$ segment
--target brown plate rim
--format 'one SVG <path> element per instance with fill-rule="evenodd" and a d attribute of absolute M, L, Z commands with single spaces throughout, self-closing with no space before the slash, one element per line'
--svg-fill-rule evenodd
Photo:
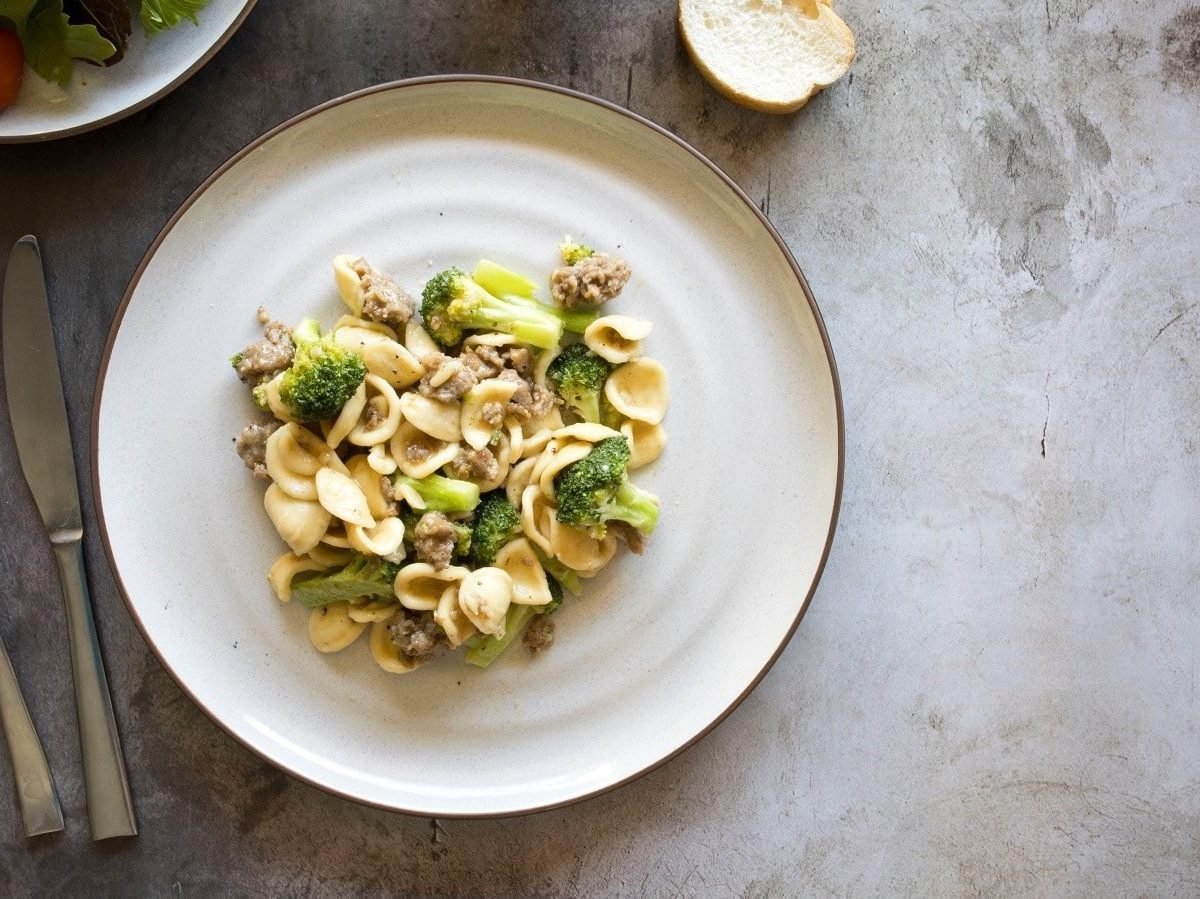
<path fill-rule="evenodd" d="M 620 788 L 669 762 L 704 738 L 730 715 L 760 683 L 787 646 L 810 605 L 826 565 L 839 519 L 845 468 L 845 428 L 841 385 L 834 355 L 821 313 L 805 278 L 784 240 L 759 207 L 721 168 L 681 138 L 647 118 L 614 103 L 568 88 L 518 77 L 463 74 L 448 74 L 418 77 L 379 84 L 326 101 L 284 121 L 245 146 L 215 170 L 194 190 L 158 233 L 136 269 L 116 311 L 102 354 L 92 411 L 90 448 L 93 497 L 104 551 L 122 599 L 149 648 L 185 694 L 223 731 L 261 759 L 296 779 L 342 799 L 386 811 L 425 817 L 435 813 L 437 817 L 460 819 L 487 819 L 523 816 L 569 806 Z M 242 740 L 202 703 L 168 664 L 146 630 L 130 599 L 114 559 L 103 511 L 98 466 L 99 415 L 109 362 L 123 316 L 147 266 L 172 228 L 213 183 L 248 154 L 282 132 L 326 110 L 375 93 L 446 82 L 508 85 L 550 92 L 587 102 L 631 119 L 682 148 L 710 169 L 748 206 L 783 253 L 814 315 L 831 373 L 836 409 L 838 440 L 838 460 L 836 482 L 829 527 L 818 566 L 797 615 L 775 651 L 743 691 L 702 730 L 660 759 L 612 784 L 558 802 L 500 812 L 447 813 L 399 806 L 358 797 L 317 781 L 274 760 Z"/>
<path fill-rule="evenodd" d="M 194 75 L 216 55 L 240 28 L 257 3 L 257 0 L 245 0 L 245 6 L 212 46 L 194 63 L 176 78 L 156 92 L 129 106 L 96 120 L 71 127 L 31 134 L 0 136 L 0 145 L 35 144 L 70 137 L 89 132 L 119 121 L 145 109 L 175 90 Z"/>

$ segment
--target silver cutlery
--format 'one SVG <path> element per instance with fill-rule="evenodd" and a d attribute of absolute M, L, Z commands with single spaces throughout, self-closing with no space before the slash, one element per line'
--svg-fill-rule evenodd
<path fill-rule="evenodd" d="M 15 242 L 5 274 L 2 315 L 4 367 L 9 413 L 22 469 L 43 520 L 55 556 L 64 596 L 89 819 L 93 841 L 135 834 L 137 828 L 87 586 L 82 549 L 83 528 L 75 468 L 38 242 L 31 234 Z"/>
<path fill-rule="evenodd" d="M 30 837 L 63 830 L 64 824 L 62 812 L 42 746 L 35 730 L 4 644 L 0 639 L 0 722 L 11 757 L 18 798 L 26 836 Z"/>

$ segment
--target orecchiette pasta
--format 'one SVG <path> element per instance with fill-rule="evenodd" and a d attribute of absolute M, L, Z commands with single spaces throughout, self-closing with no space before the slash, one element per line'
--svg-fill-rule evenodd
<path fill-rule="evenodd" d="M 630 277 L 625 262 L 568 241 L 561 246 L 565 265 L 551 275 L 549 301 L 535 282 L 485 260 L 470 277 L 455 268 L 433 276 L 423 292 L 429 317 L 417 316 L 412 295 L 359 256 L 341 255 L 333 259 L 333 280 L 347 310 L 327 333 L 311 318 L 290 331 L 260 310 L 265 337 L 235 356 L 235 368 L 280 425 L 254 424 L 237 439 L 238 452 L 255 474 L 269 479 L 262 504 L 288 550 L 272 563 L 267 579 L 278 601 L 306 607 L 309 639 L 320 652 L 338 652 L 369 630 L 369 652 L 381 669 L 407 674 L 447 650 L 461 649 L 469 663 L 485 667 L 521 634 L 531 652 L 547 645 L 564 586 L 574 594 L 612 559 L 620 541 L 638 553 L 657 522 L 660 502 L 627 480 L 627 474 L 660 458 L 667 439 L 662 423 L 669 399 L 666 370 L 642 351 L 652 323 L 627 316 L 592 311 L 619 293 Z M 493 329 L 474 327 L 460 317 L 476 301 L 510 306 Z"/>
<path fill-rule="evenodd" d="M 652 424 L 659 424 L 665 415 L 669 399 L 666 369 L 659 363 L 650 358 L 639 358 L 618 366 L 607 379 L 604 390 L 605 396 L 616 411 L 627 418 Z"/>
<path fill-rule="evenodd" d="M 597 319 L 588 326 L 584 332 L 584 343 L 595 353 L 610 362 L 617 364 L 627 362 L 640 352 L 642 340 L 650 333 L 652 326 L 650 322 L 637 320 L 623 315 L 608 315 Z"/>
<path fill-rule="evenodd" d="M 353 643 L 366 627 L 364 623 L 353 620 L 350 616 L 350 604 L 345 601 L 327 604 L 312 610 L 309 617 L 308 631 L 311 642 L 318 651 L 325 653 L 338 652 Z"/>

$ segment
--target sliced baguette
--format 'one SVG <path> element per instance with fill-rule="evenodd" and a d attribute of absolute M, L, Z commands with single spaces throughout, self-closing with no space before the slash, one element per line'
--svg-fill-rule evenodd
<path fill-rule="evenodd" d="M 678 17 L 681 34 L 695 65 L 715 88 L 734 102 L 765 112 L 786 113 L 799 109 L 821 89 L 837 80 L 848 70 L 855 57 L 855 41 L 850 28 L 832 11 L 831 0 L 679 0 Z"/>

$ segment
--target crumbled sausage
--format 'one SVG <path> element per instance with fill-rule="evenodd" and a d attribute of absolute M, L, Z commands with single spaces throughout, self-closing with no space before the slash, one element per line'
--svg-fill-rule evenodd
<path fill-rule="evenodd" d="M 502 357 L 507 364 L 523 378 L 530 378 L 532 371 L 533 363 L 532 354 L 528 348 L 519 346 L 512 346 L 502 353 Z"/>
<path fill-rule="evenodd" d="M 386 415 L 380 410 L 379 405 L 374 400 L 366 406 L 364 418 L 364 425 L 368 431 L 376 429 L 386 420 Z"/>
<path fill-rule="evenodd" d="M 259 307 L 258 318 L 264 329 L 264 337 L 244 349 L 236 358 L 235 369 L 240 379 L 255 386 L 268 380 L 280 371 L 287 369 L 291 364 L 294 357 L 295 349 L 289 328 L 282 322 L 271 320 L 265 309 Z"/>
<path fill-rule="evenodd" d="M 414 465 L 418 465 L 428 459 L 432 453 L 431 448 L 423 442 L 414 442 L 408 444 L 404 450 L 406 460 Z"/>
<path fill-rule="evenodd" d="M 504 361 L 498 352 L 492 347 L 483 345 L 463 349 L 459 357 L 465 367 L 471 370 L 479 381 L 497 376 L 504 367 Z"/>
<path fill-rule="evenodd" d="M 418 559 L 431 565 L 439 571 L 449 566 L 458 538 L 456 530 L 450 521 L 441 512 L 426 512 L 418 522 L 414 530 L 414 546 Z"/>
<path fill-rule="evenodd" d="M 266 479 L 270 478 L 265 465 L 265 448 L 267 440 L 282 424 L 277 421 L 261 423 L 255 422 L 246 425 L 236 438 L 235 451 L 255 477 Z"/>
<path fill-rule="evenodd" d="M 481 449 L 460 449 L 455 458 L 446 467 L 452 477 L 465 480 L 469 479 L 487 482 L 493 481 L 499 474 L 499 463 L 493 453 L 485 447 Z"/>
<path fill-rule="evenodd" d="M 623 540 L 630 551 L 638 555 L 642 555 L 645 548 L 645 538 L 638 529 L 626 522 L 615 520 L 607 523 L 608 528 L 614 532 L 616 536 Z"/>
<path fill-rule="evenodd" d="M 494 428 L 499 428 L 503 422 L 505 415 L 505 404 L 498 402 L 485 402 L 480 409 L 480 416 L 483 421 Z"/>
<path fill-rule="evenodd" d="M 602 252 L 577 261 L 574 265 L 558 267 L 551 275 L 551 293 L 555 303 L 561 307 L 569 309 L 582 304 L 589 305 L 604 303 L 618 295 L 631 277 L 630 268 L 623 259 Z"/>
<path fill-rule="evenodd" d="M 399 511 L 399 505 L 396 499 L 394 488 L 391 478 L 385 475 L 380 475 L 380 487 L 381 493 L 384 498 L 388 517 L 398 515 Z"/>
<path fill-rule="evenodd" d="M 536 615 L 527 627 L 523 635 L 522 642 L 531 653 L 537 653 L 551 646 L 554 640 L 554 622 L 548 615 Z"/>
<path fill-rule="evenodd" d="M 403 655 L 411 659 L 421 658 L 427 660 L 450 650 L 444 633 L 434 620 L 431 613 L 425 612 L 414 616 L 406 614 L 388 627 L 389 637 Z"/>
<path fill-rule="evenodd" d="M 510 400 L 506 411 L 522 423 L 531 419 L 543 417 L 554 404 L 555 398 L 552 392 L 525 379 L 512 369 L 506 369 L 499 374 L 499 379 L 516 382 L 517 388 Z"/>
<path fill-rule="evenodd" d="M 359 275 L 363 293 L 362 317 L 394 327 L 401 327 L 411 319 L 416 308 L 416 300 L 403 289 L 389 276 L 371 267 L 361 256 L 352 265 L 355 272 Z"/>
<path fill-rule="evenodd" d="M 421 361 L 426 371 L 418 386 L 418 390 L 422 395 L 441 402 L 451 402 L 459 399 L 479 381 L 474 371 L 461 360 L 449 357 L 439 352 L 427 354 Z"/>

